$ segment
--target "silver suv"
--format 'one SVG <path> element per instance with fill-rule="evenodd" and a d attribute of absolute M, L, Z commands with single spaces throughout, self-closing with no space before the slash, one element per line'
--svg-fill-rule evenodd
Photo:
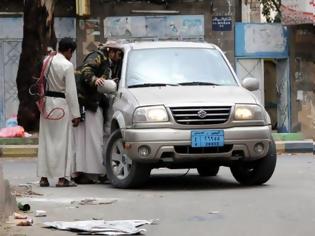
<path fill-rule="evenodd" d="M 183 42 L 164 42 L 154 41 L 119 44 L 115 46 L 123 50 L 123 60 L 120 68 L 118 88 L 114 93 L 112 86 L 109 90 L 115 94 L 111 107 L 112 111 L 109 119 L 111 134 L 107 142 L 105 157 L 105 163 L 108 177 L 112 185 L 119 188 L 127 188 L 139 186 L 148 179 L 153 168 L 167 167 L 172 169 L 185 168 L 196 168 L 200 176 L 216 176 L 220 166 L 228 166 L 231 170 L 232 174 L 239 183 L 247 185 L 257 185 L 265 183 L 273 174 L 276 163 L 276 149 L 271 133 L 271 124 L 269 116 L 264 108 L 250 91 L 258 90 L 259 84 L 255 78 L 247 78 L 240 82 L 222 51 L 216 45 L 205 43 Z"/>

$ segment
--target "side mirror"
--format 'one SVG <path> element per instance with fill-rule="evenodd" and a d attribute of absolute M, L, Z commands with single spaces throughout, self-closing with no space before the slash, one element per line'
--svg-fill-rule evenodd
<path fill-rule="evenodd" d="M 250 91 L 255 91 L 259 89 L 259 83 L 258 79 L 250 77 L 243 79 L 242 84 L 242 86 Z"/>
<path fill-rule="evenodd" d="M 117 86 L 116 82 L 112 80 L 105 80 L 103 86 L 99 86 L 98 85 L 97 90 L 99 93 L 114 94 L 116 92 Z"/>

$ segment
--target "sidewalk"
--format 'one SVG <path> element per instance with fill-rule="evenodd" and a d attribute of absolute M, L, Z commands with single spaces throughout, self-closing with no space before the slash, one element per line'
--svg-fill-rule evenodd
<path fill-rule="evenodd" d="M 5 157 L 36 157 L 38 149 L 38 137 L 30 137 L 28 138 L 0 138 L 0 158 Z M 277 152 L 280 153 L 315 153 L 315 142 L 311 139 L 302 139 L 300 135 L 296 134 L 273 134 L 274 138 L 276 142 Z"/>
<path fill-rule="evenodd" d="M 280 153 L 315 153 L 315 141 L 311 139 L 304 139 L 303 135 L 300 133 L 273 133 L 273 137 L 276 143 L 277 147 L 277 152 Z"/>

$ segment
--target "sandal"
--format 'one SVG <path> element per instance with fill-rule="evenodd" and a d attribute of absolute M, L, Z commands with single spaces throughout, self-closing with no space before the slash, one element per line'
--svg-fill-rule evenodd
<path fill-rule="evenodd" d="M 40 187 L 49 187 L 49 183 L 47 178 L 43 177 L 42 177 L 39 183 Z"/>
<path fill-rule="evenodd" d="M 56 185 L 56 187 L 77 187 L 77 185 L 73 182 L 66 179 L 65 179 L 61 182 L 59 181 Z"/>

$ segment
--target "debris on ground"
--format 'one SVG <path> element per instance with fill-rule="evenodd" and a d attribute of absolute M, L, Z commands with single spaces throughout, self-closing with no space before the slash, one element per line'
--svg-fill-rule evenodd
<path fill-rule="evenodd" d="M 83 234 L 98 235 L 130 235 L 141 234 L 146 232 L 146 230 L 138 227 L 148 224 L 154 224 L 158 221 L 154 220 L 146 221 L 148 220 L 119 220 L 115 221 L 93 220 L 83 221 L 63 222 L 65 221 L 46 222 L 44 223 L 45 227 L 50 228 L 55 228 L 55 229 L 71 231 L 75 232 L 79 232 Z"/>
<path fill-rule="evenodd" d="M 81 205 L 104 205 L 111 204 L 117 202 L 117 199 L 106 199 L 90 198 L 87 198 L 83 199 L 79 201 L 72 201 L 71 204 L 79 203 L 77 204 Z"/>
<path fill-rule="evenodd" d="M 1 128 L 0 129 L 0 137 L 2 138 L 6 138 L 23 137 L 31 137 L 32 135 L 26 132 L 25 131 L 23 127 L 18 125 L 17 117 L 18 116 L 14 115 L 5 121 L 5 127 Z"/>
<path fill-rule="evenodd" d="M 47 212 L 43 210 L 36 210 L 35 215 L 37 217 L 46 217 L 47 216 Z"/>
<path fill-rule="evenodd" d="M 32 226 L 33 222 L 34 221 L 30 218 L 28 218 L 28 219 L 20 221 L 15 225 L 19 226 Z"/>
<path fill-rule="evenodd" d="M 28 133 L 29 132 L 24 132 L 24 137 L 29 138 L 27 137 L 32 137 L 32 134 Z"/>
<path fill-rule="evenodd" d="M 30 210 L 30 208 L 31 208 L 29 204 L 24 204 L 20 202 L 17 204 L 18 209 L 25 212 Z"/>
<path fill-rule="evenodd" d="M 24 137 L 24 128 L 20 126 L 16 126 L 14 127 L 9 127 L 1 128 L 0 131 L 0 137 L 3 138 L 7 138 L 20 137 Z"/>
<path fill-rule="evenodd" d="M 10 218 L 5 222 L 7 224 L 19 226 L 32 226 L 33 224 L 33 219 L 28 216 L 28 215 L 16 212 L 12 215 L 8 217 Z"/>
<path fill-rule="evenodd" d="M 221 212 L 217 211 L 212 211 L 207 214 L 219 214 Z"/>
<path fill-rule="evenodd" d="M 28 216 L 23 214 L 17 213 L 15 211 L 14 215 L 14 219 L 27 219 L 28 217 Z"/>
<path fill-rule="evenodd" d="M 30 185 L 38 185 L 38 187 L 40 183 L 39 179 L 38 181 L 28 182 L 25 184 Z"/>
<path fill-rule="evenodd" d="M 69 206 L 64 208 L 68 209 L 72 209 L 79 208 L 79 206 Z"/>
<path fill-rule="evenodd" d="M 5 127 L 14 127 L 18 126 L 17 115 L 14 115 L 12 116 L 6 120 L 5 125 Z"/>
<path fill-rule="evenodd" d="M 32 186 L 29 184 L 19 184 L 19 185 L 11 187 L 11 194 L 17 197 L 34 196 L 43 196 L 43 194 L 37 193 L 32 191 Z"/>

